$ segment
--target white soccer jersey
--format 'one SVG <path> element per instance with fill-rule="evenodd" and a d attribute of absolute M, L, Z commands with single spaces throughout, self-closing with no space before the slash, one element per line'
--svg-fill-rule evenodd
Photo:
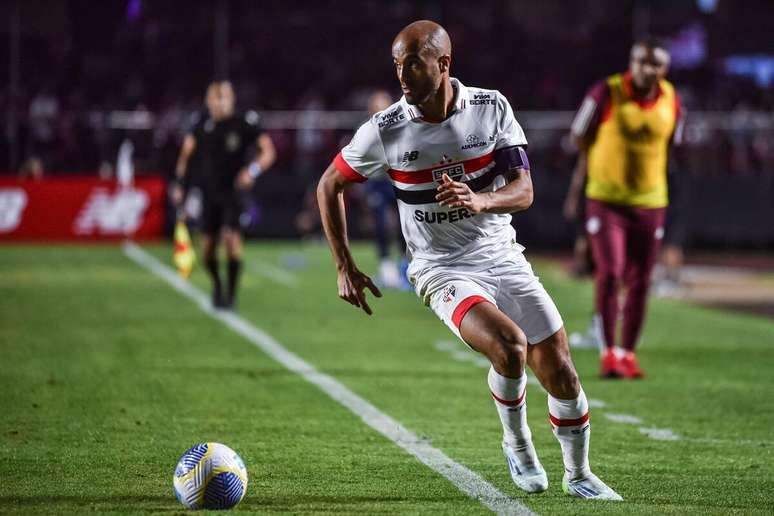
<path fill-rule="evenodd" d="M 431 266 L 456 264 L 478 268 L 489 264 L 517 245 L 510 215 L 481 213 L 474 215 L 464 208 L 441 207 L 435 199 L 442 174 L 446 173 L 454 180 L 464 182 L 475 192 L 489 192 L 506 185 L 505 179 L 495 173 L 494 151 L 502 148 L 527 145 L 526 138 L 507 100 L 498 91 L 466 87 L 456 79 L 451 79 L 455 92 L 454 111 L 441 123 L 424 122 L 417 106 L 411 105 L 403 98 L 386 110 L 376 114 L 359 128 L 352 140 L 337 156 L 334 163 L 339 172 L 352 181 L 361 182 L 379 173 L 387 174 L 394 188 L 399 208 L 402 230 L 407 245 L 410 263 L 409 276 L 414 276 Z"/>

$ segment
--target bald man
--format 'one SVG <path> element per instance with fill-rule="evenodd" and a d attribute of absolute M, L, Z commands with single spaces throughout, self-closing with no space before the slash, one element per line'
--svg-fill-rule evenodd
<path fill-rule="evenodd" d="M 506 98 L 497 91 L 468 87 L 449 75 L 452 45 L 444 28 L 430 21 L 417 21 L 404 28 L 394 40 L 391 54 L 404 97 L 361 126 L 352 141 L 337 155 L 320 180 L 317 191 L 322 221 L 337 268 L 339 297 L 371 315 L 365 289 L 378 297 L 382 296 L 369 277 L 358 269 L 348 247 L 343 199 L 344 189 L 382 172 L 389 176 L 396 196 L 410 263 L 408 273 L 417 294 L 458 338 L 492 362 L 487 381 L 504 430 L 503 449 L 515 485 L 532 494 L 546 490 L 549 482 L 534 448 L 526 415 L 527 364 L 547 391 L 550 421 L 562 449 L 565 470 L 562 487 L 567 494 L 582 498 L 617 500 L 622 498 L 591 472 L 588 460 L 589 437 L 588 404 L 569 354 L 565 331 L 558 310 L 527 262 L 511 225 L 511 213 L 525 210 L 532 204 L 533 192 L 524 134 Z"/>

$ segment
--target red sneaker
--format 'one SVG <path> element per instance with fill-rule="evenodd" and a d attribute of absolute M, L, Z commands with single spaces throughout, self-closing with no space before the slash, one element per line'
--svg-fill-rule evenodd
<path fill-rule="evenodd" d="M 619 360 L 613 347 L 606 349 L 603 353 L 601 360 L 600 375 L 603 378 L 618 378 L 622 377 L 619 365 Z"/>
<path fill-rule="evenodd" d="M 629 351 L 624 354 L 624 356 L 619 359 L 619 372 L 624 378 L 637 379 L 643 378 L 645 374 L 639 366 L 634 352 Z"/>

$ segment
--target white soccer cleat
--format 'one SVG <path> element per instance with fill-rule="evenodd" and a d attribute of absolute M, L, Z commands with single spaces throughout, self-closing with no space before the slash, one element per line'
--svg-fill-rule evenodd
<path fill-rule="evenodd" d="M 601 500 L 622 501 L 622 497 L 598 478 L 597 476 L 590 472 L 579 479 L 569 480 L 566 472 L 564 475 L 562 485 L 562 490 L 568 495 L 581 498 Z"/>
<path fill-rule="evenodd" d="M 548 479 L 545 471 L 538 458 L 532 442 L 528 441 L 523 445 L 523 449 L 518 449 L 509 445 L 505 440 L 502 444 L 504 454 L 507 460 L 513 482 L 521 489 L 529 493 L 537 493 L 545 491 L 548 487 Z"/>

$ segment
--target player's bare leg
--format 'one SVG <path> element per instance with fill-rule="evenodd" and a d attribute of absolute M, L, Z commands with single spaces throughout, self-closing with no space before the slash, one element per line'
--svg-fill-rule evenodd
<path fill-rule="evenodd" d="M 570 356 L 566 333 L 563 327 L 550 337 L 528 348 L 527 363 L 548 393 L 549 416 L 554 433 L 561 446 L 565 471 L 562 486 L 566 493 L 576 497 L 615 500 L 621 500 L 620 496 L 601 481 L 591 472 L 588 458 L 590 434 L 588 403 Z"/>
<path fill-rule="evenodd" d="M 217 255 L 217 235 L 207 234 L 202 234 L 202 254 L 205 266 L 210 276 L 212 284 L 212 303 L 215 308 L 222 308 L 222 289 L 219 271 L 219 265 Z"/>
<path fill-rule="evenodd" d="M 223 236 L 228 263 L 227 289 L 225 294 L 223 303 L 226 308 L 233 308 L 236 298 L 236 293 L 238 281 L 242 266 L 242 241 L 241 232 L 227 227 L 224 231 Z"/>
<path fill-rule="evenodd" d="M 527 356 L 527 340 L 522 330 L 492 303 L 482 302 L 473 306 L 462 319 L 459 329 L 461 337 L 472 347 L 486 356 L 492 364 L 488 377 L 489 387 L 504 430 L 503 448 L 514 483 L 526 492 L 542 492 L 548 488 L 548 479 L 533 446 L 531 432 L 527 423 L 526 404 L 526 391 L 527 377 L 525 371 Z"/>

